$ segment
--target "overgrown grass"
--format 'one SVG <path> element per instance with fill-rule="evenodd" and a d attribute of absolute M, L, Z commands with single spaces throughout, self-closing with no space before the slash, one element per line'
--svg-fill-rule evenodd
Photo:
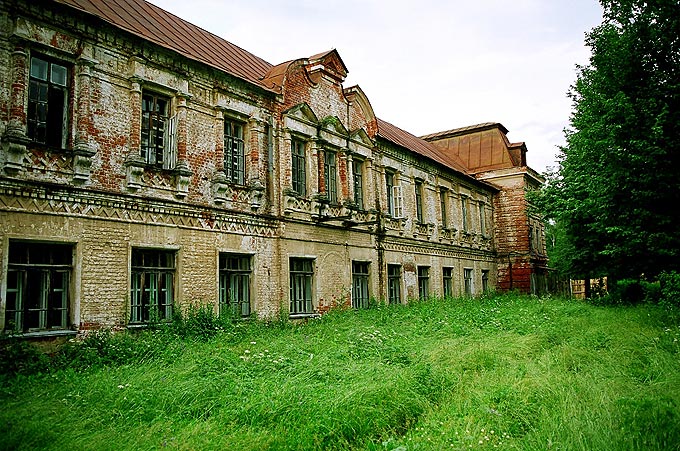
<path fill-rule="evenodd" d="M 476 300 L 441 299 L 360 311 L 337 311 L 303 324 L 244 322 L 217 323 L 215 318 L 200 319 L 216 333 L 203 334 L 197 325 L 193 333 L 164 330 L 100 338 L 104 357 L 83 357 L 71 349 L 70 363 L 56 360 L 33 370 L 6 377 L 0 386 L 0 449 L 154 450 L 159 449 L 202 450 L 218 449 L 249 450 L 428 450 L 455 449 L 680 450 L 680 322 L 677 315 L 658 306 L 598 307 L 575 301 L 508 295 Z M 112 346 L 128 346 L 117 354 Z"/>

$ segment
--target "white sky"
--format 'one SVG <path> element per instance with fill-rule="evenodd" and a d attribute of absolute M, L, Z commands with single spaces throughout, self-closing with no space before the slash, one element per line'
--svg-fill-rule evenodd
<path fill-rule="evenodd" d="M 508 138 L 513 142 L 524 141 L 528 149 L 528 165 L 540 172 L 555 164 L 556 147 L 564 143 L 563 129 L 567 126 L 572 107 L 566 93 L 576 77 L 575 65 L 588 63 L 589 49 L 584 46 L 585 33 L 600 23 L 602 10 L 596 0 L 290 0 L 151 0 L 154 4 L 235 44 L 273 64 L 304 57 L 335 48 L 350 71 L 344 87 L 358 84 L 367 95 L 377 116 L 416 135 L 421 135 L 486 122 L 501 122 L 509 131 Z"/>

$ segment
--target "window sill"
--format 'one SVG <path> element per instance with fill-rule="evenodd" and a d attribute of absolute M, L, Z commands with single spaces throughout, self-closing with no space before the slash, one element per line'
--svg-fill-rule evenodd
<path fill-rule="evenodd" d="M 15 333 L 8 331 L 4 333 L 13 337 L 22 338 L 46 338 L 51 337 L 72 336 L 76 336 L 79 332 L 75 330 L 53 330 L 37 331 L 21 333 Z"/>
<path fill-rule="evenodd" d="M 321 315 L 318 313 L 311 312 L 313 313 L 299 313 L 291 314 L 289 315 L 289 319 L 300 319 L 319 318 Z"/>

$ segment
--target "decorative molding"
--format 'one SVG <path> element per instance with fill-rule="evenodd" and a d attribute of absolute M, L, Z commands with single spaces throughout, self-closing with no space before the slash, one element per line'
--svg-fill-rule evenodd
<path fill-rule="evenodd" d="M 87 193 L 69 190 L 63 190 L 25 186 L 0 186 L 0 211 L 35 213 L 61 216 L 94 218 L 129 223 L 167 225 L 185 228 L 269 237 L 277 237 L 280 225 L 277 220 L 258 218 L 233 212 L 210 210 L 206 211 L 206 207 L 196 207 L 160 201 L 152 201 L 112 195 Z"/>

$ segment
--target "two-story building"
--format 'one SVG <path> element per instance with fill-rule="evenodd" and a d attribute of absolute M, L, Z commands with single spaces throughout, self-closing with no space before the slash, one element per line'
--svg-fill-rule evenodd
<path fill-rule="evenodd" d="M 541 224 L 527 213 L 524 190 L 542 181 L 525 163 L 526 146 L 510 144 L 500 123 L 491 126 L 501 143 L 465 153 L 463 144 L 448 145 L 456 130 L 420 138 L 376 117 L 366 94 L 357 86 L 344 87 L 347 69 L 336 49 L 274 65 L 143 0 L 7 0 L 0 8 L 0 330 L 31 335 L 56 335 L 100 327 L 129 327 L 169 318 L 174 310 L 194 303 L 209 304 L 228 315 L 268 317 L 283 314 L 295 319 L 318 314 L 338 305 L 366 308 L 371 301 L 395 303 L 431 296 L 474 296 L 492 289 L 538 290 L 544 256 Z"/>

